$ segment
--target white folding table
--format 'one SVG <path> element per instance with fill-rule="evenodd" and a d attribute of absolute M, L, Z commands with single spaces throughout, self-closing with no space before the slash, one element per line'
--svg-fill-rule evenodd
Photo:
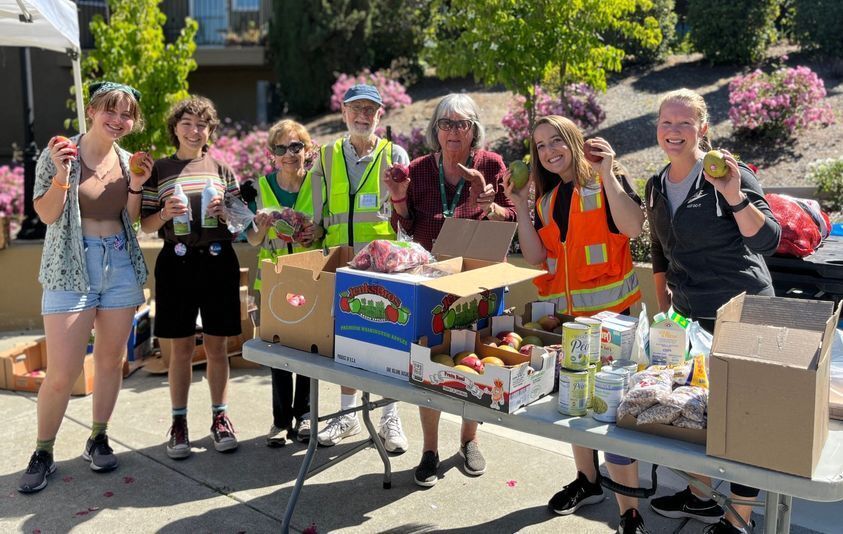
<path fill-rule="evenodd" d="M 759 488 L 766 491 L 764 534 L 782 534 L 790 531 L 790 510 L 793 497 L 822 502 L 843 501 L 843 423 L 831 420 L 828 440 L 813 478 L 800 477 L 706 455 L 704 446 L 638 432 L 597 421 L 590 417 L 569 417 L 557 412 L 555 395 L 549 395 L 511 414 L 501 413 L 485 407 L 423 389 L 398 380 L 337 363 L 332 359 L 256 339 L 244 343 L 243 354 L 245 359 L 267 366 L 310 377 L 311 420 L 313 432 L 317 432 L 317 422 L 345 412 L 339 412 L 319 418 L 318 387 L 320 380 L 355 388 L 363 391 L 363 406 L 359 408 L 370 439 L 314 470 L 310 469 L 317 447 L 317 439 L 311 439 L 285 512 L 282 528 L 286 534 L 305 479 L 370 446 L 376 447 L 384 463 L 384 488 L 391 487 L 391 470 L 388 456 L 369 417 L 369 411 L 391 400 L 369 403 L 369 392 L 389 399 L 432 408 L 471 420 L 496 424 L 527 433 L 637 459 L 685 473 L 695 473 Z"/>

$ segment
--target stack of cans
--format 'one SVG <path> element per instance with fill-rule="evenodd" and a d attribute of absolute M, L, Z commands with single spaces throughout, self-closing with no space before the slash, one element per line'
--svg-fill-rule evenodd
<path fill-rule="evenodd" d="M 586 416 L 592 403 L 596 373 L 600 364 L 600 339 L 601 321 L 584 317 L 571 322 L 562 323 L 563 335 L 562 351 L 557 354 L 558 410 L 565 415 Z"/>

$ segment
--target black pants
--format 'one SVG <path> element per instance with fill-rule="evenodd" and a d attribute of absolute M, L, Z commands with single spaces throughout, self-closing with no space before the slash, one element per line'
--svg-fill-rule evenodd
<path fill-rule="evenodd" d="M 283 429 L 293 426 L 293 418 L 299 421 L 303 415 L 310 411 L 310 385 L 309 378 L 301 375 L 296 375 L 295 386 L 295 395 L 293 388 L 293 376 L 291 372 L 279 369 L 271 368 L 272 387 L 273 421 L 274 426 Z"/>
<path fill-rule="evenodd" d="M 753 498 L 757 497 L 759 493 L 758 489 L 732 482 L 730 485 L 731 492 L 735 495 L 744 498 Z M 712 334 L 714 330 L 715 321 L 714 319 L 696 319 L 702 328 Z"/>

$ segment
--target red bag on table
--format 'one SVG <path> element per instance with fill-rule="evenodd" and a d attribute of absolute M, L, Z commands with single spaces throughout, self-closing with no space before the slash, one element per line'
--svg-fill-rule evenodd
<path fill-rule="evenodd" d="M 814 253 L 829 234 L 831 225 L 828 215 L 820 209 L 819 204 L 814 200 L 797 198 L 786 195 L 776 194 L 766 194 L 765 198 L 770 206 L 772 211 L 782 228 L 781 240 L 776 251 L 777 254 L 793 256 L 802 258 Z"/>

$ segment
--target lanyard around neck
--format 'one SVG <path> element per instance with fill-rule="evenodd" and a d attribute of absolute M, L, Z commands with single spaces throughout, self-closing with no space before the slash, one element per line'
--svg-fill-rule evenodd
<path fill-rule="evenodd" d="M 463 187 L 465 182 L 463 178 L 460 179 L 454 196 L 450 204 L 447 203 L 445 187 L 445 176 L 443 162 L 444 156 L 440 153 L 439 164 L 439 184 L 443 216 L 447 218 L 449 217 L 453 217 L 456 206 L 459 201 Z M 470 155 L 466 163 L 466 167 L 471 168 L 473 159 L 473 155 Z"/>

